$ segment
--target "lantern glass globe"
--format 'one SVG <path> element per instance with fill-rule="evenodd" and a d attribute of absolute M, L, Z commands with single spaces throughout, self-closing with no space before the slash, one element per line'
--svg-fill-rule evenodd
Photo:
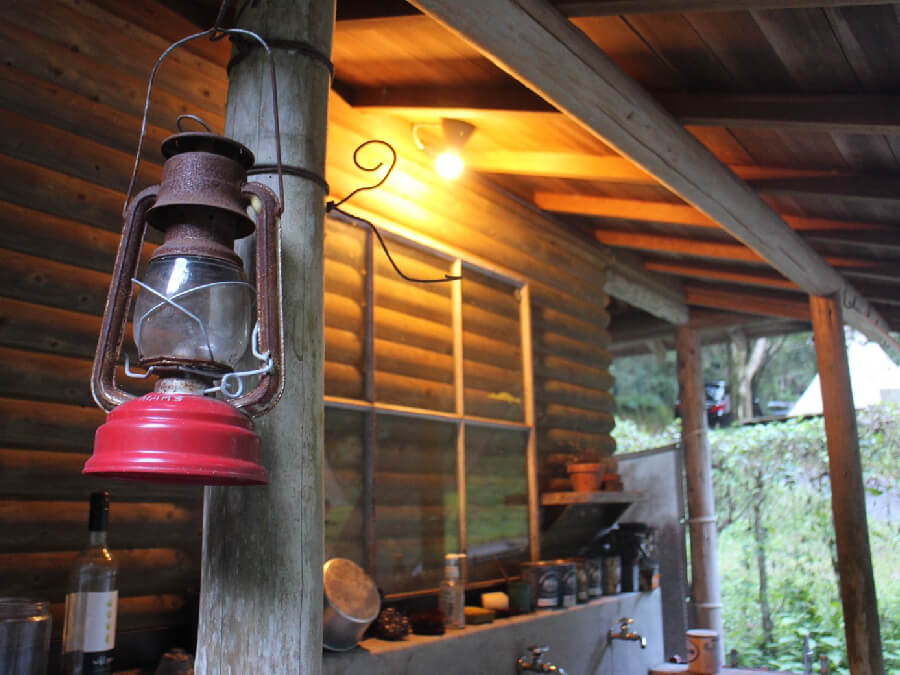
<path fill-rule="evenodd" d="M 464 167 L 464 162 L 458 153 L 451 151 L 446 151 L 437 156 L 435 160 L 435 169 L 439 175 L 446 179 L 456 179 L 462 174 Z"/>
<path fill-rule="evenodd" d="M 233 369 L 247 349 L 251 330 L 253 289 L 246 281 L 243 271 L 238 265 L 219 259 L 189 255 L 152 258 L 142 281 L 156 292 L 142 288 L 138 290 L 135 304 L 133 329 L 141 363 L 148 365 L 160 360 L 194 363 L 196 367 L 217 372 L 226 372 Z"/>

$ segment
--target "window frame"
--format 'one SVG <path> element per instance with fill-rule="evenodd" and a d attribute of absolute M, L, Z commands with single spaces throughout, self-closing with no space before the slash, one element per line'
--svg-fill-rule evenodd
<path fill-rule="evenodd" d="M 468 551 L 466 481 L 466 428 L 471 425 L 526 432 L 526 470 L 528 517 L 528 548 L 531 561 L 539 560 L 539 497 L 538 492 L 530 290 L 528 281 L 520 275 L 397 224 L 378 218 L 378 226 L 384 238 L 422 251 L 451 262 L 451 274 L 460 275 L 468 268 L 510 286 L 517 295 L 519 303 L 519 321 L 522 364 L 522 422 L 465 414 L 465 392 L 463 338 L 463 300 L 461 282 L 451 282 L 451 314 L 455 409 L 451 412 L 379 402 L 375 385 L 375 346 L 374 313 L 376 240 L 371 228 L 356 220 L 332 211 L 326 215 L 325 228 L 330 220 L 363 229 L 366 233 L 365 248 L 363 366 L 364 386 L 362 399 L 324 395 L 324 406 L 365 412 L 363 447 L 363 532 L 366 570 L 374 578 L 376 573 L 375 482 L 376 421 L 377 415 L 391 415 L 456 423 L 456 462 L 459 509 L 459 552 Z M 422 591 L 387 595 L 392 598 L 420 595 Z M 354 208 L 361 217 L 372 219 L 373 215 Z M 496 583 L 492 580 L 469 585 Z"/>

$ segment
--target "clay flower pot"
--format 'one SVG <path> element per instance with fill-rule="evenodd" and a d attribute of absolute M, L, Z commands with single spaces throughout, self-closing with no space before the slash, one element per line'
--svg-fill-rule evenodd
<path fill-rule="evenodd" d="M 575 492 L 592 492 L 600 490 L 603 476 L 606 470 L 606 464 L 601 462 L 577 462 L 566 465 Z"/>

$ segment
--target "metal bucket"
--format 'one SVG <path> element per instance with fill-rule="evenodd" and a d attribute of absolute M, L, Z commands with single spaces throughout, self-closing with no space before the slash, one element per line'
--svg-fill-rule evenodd
<path fill-rule="evenodd" d="M 380 598 L 374 581 L 355 563 L 347 559 L 333 558 L 325 563 L 323 569 L 324 603 L 323 626 L 323 647 L 333 651 L 345 651 L 355 647 L 370 624 L 377 617 L 380 610 Z"/>

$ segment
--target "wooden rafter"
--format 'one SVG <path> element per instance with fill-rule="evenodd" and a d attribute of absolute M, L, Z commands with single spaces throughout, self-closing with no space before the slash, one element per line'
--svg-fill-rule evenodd
<path fill-rule="evenodd" d="M 554 3 L 560 11 L 571 17 L 607 16 L 641 14 L 701 12 L 734 11 L 762 9 L 817 8 L 862 5 L 888 4 L 888 0 L 560 0 Z"/>
<path fill-rule="evenodd" d="M 590 196 L 577 194 L 536 192 L 534 196 L 535 205 L 549 211 L 604 218 L 624 219 L 641 222 L 653 222 L 707 228 L 722 229 L 715 221 L 689 205 Z M 809 233 L 882 233 L 887 236 L 897 231 L 896 227 L 878 223 L 866 223 L 794 216 L 780 214 L 784 221 L 795 231 Z"/>
<path fill-rule="evenodd" d="M 721 229 L 716 222 L 689 205 L 590 196 L 577 194 L 538 192 L 534 196 L 535 205 L 550 211 L 603 218 L 625 219 L 633 221 L 663 223 L 706 228 Z M 893 226 L 876 223 L 865 223 L 785 215 L 781 217 L 795 230 L 803 232 L 838 232 L 842 233 L 873 232 L 889 234 L 897 230 Z"/>
<path fill-rule="evenodd" d="M 600 155 L 581 153 L 514 151 L 507 150 L 465 152 L 464 157 L 467 167 L 476 171 L 509 175 L 522 175 L 648 185 L 658 185 L 657 181 L 631 161 L 617 155 Z M 823 170 L 795 169 L 776 167 L 733 165 L 730 169 L 746 181 L 779 181 L 839 176 L 837 171 Z"/>
<path fill-rule="evenodd" d="M 705 240 L 699 240 L 692 238 L 609 229 L 597 229 L 594 234 L 597 241 L 607 246 L 654 252 L 666 252 L 691 257 L 757 263 L 767 262 L 754 251 L 739 243 Z M 877 265 L 869 260 L 844 256 L 826 256 L 824 259 L 829 265 L 863 269 Z"/>
<path fill-rule="evenodd" d="M 715 287 L 692 283 L 683 285 L 688 303 L 692 305 L 765 316 L 781 317 L 804 320 L 808 320 L 810 315 L 808 301 L 804 296 L 781 293 L 748 291 L 739 287 Z"/>
<path fill-rule="evenodd" d="M 659 259 L 643 260 L 643 266 L 647 270 L 690 278 L 732 282 L 748 285 L 791 290 L 798 290 L 797 285 L 783 277 L 779 274 L 768 269 L 754 269 L 705 264 L 693 262 L 689 264 Z"/>
<path fill-rule="evenodd" d="M 825 8 L 846 6 L 890 4 L 892 0 L 553 0 L 552 4 L 565 15 L 571 17 L 594 17 L 641 14 L 729 11 L 760 9 L 780 9 Z M 338 28 L 342 22 L 374 20 L 388 22 L 406 17 L 419 15 L 419 11 L 402 0 L 383 0 L 377 3 L 354 0 L 348 1 L 344 0 L 338 5 L 337 14 Z"/>
<path fill-rule="evenodd" d="M 900 97 L 879 95 L 824 96 L 700 94 L 661 94 L 659 98 L 663 106 L 684 125 L 732 127 L 759 127 L 862 134 L 896 134 L 900 128 Z"/>
<path fill-rule="evenodd" d="M 739 128 L 750 127 L 883 135 L 900 133 L 900 96 L 880 95 L 823 95 L 819 96 L 751 94 L 677 94 L 660 92 L 656 94 L 659 103 L 683 125 Z M 556 113 L 556 109 L 540 96 L 527 89 L 513 85 L 503 86 L 413 86 L 344 87 L 342 93 L 354 107 L 376 108 L 384 112 L 408 111 L 414 109 L 443 109 L 449 117 L 471 111 L 506 111 L 531 112 L 537 115 Z"/>

